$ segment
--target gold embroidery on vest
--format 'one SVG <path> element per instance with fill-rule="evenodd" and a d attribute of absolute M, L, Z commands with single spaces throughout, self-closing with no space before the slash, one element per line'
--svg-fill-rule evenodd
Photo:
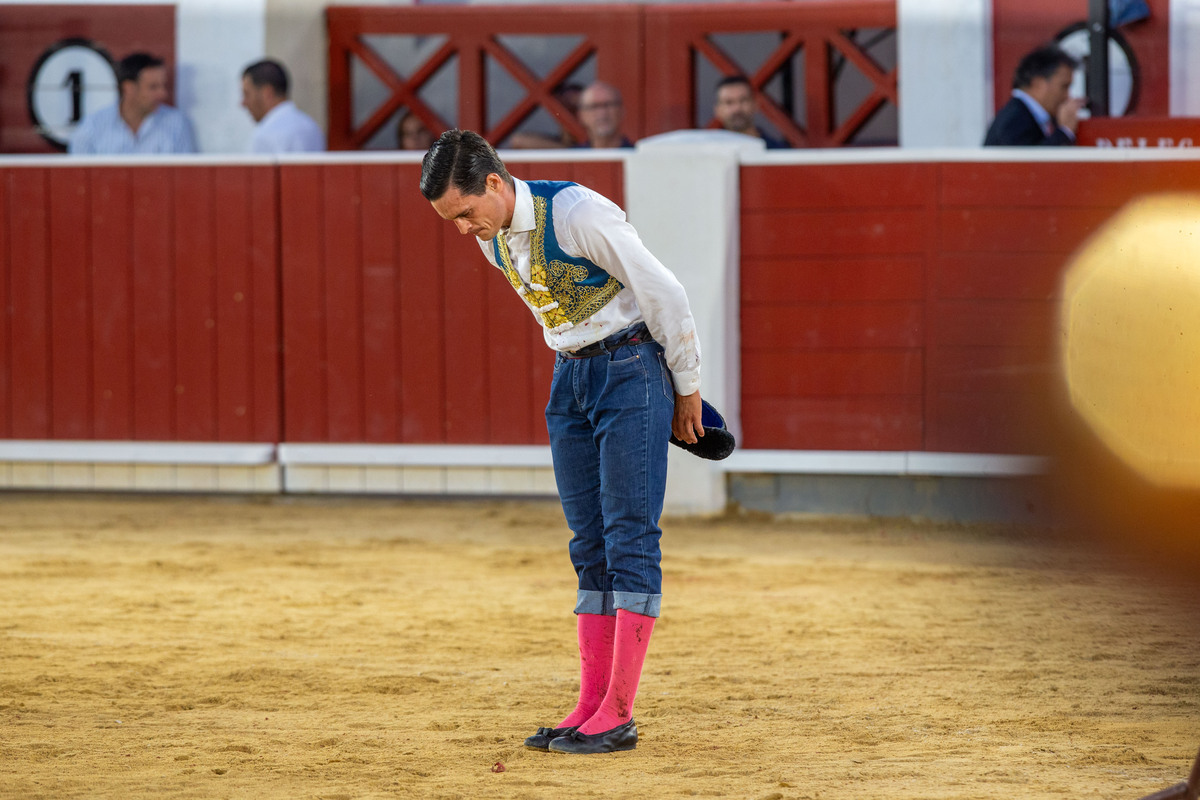
<path fill-rule="evenodd" d="M 541 316 L 544 326 L 554 332 L 567 330 L 594 314 L 618 294 L 622 287 L 618 280 L 610 275 L 602 286 L 594 287 L 580 283 L 589 275 L 586 267 L 557 260 L 547 263 L 544 247 L 547 202 L 545 198 L 534 196 L 535 228 L 531 235 L 531 273 L 529 285 L 524 283 L 512 262 L 505 237 L 501 235 L 498 239 L 501 267 L 512 286 Z"/>

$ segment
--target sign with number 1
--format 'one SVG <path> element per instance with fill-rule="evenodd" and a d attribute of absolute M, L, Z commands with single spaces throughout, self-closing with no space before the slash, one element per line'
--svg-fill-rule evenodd
<path fill-rule="evenodd" d="M 119 94 L 115 67 L 111 58 L 103 48 L 88 40 L 73 38 L 60 41 L 48 48 L 34 66 L 27 84 L 30 113 L 41 136 L 57 148 L 65 149 L 73 130 L 86 115 L 117 102 Z"/>

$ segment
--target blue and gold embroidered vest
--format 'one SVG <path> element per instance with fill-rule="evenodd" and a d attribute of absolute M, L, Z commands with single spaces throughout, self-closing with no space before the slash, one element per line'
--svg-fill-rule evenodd
<path fill-rule="evenodd" d="M 514 288 L 539 315 L 545 327 L 556 334 L 567 330 L 596 313 L 624 288 L 620 281 L 586 258 L 567 255 L 558 244 L 553 225 L 553 199 L 562 189 L 576 184 L 559 181 L 529 181 L 528 185 L 533 201 L 535 224 L 530 241 L 531 272 L 529 284 L 524 282 L 513 263 L 504 237 L 500 234 L 493 239 L 494 258 Z"/>

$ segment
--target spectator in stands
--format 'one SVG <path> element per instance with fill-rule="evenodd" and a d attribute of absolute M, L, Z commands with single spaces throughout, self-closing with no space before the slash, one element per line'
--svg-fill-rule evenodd
<path fill-rule="evenodd" d="M 69 153 L 83 155 L 144 155 L 193 153 L 197 150 L 192 125 L 184 113 L 166 103 L 169 94 L 167 71 L 163 59 L 138 51 L 127 56 L 117 65 L 118 103 L 87 116 L 73 133 L 68 148 Z"/>
<path fill-rule="evenodd" d="M 425 125 L 423 121 L 410 110 L 406 110 L 401 116 L 397 128 L 397 143 L 400 150 L 414 150 L 427 151 L 434 141 L 434 137 L 432 133 Z"/>
<path fill-rule="evenodd" d="M 321 152 L 327 148 L 324 133 L 315 121 L 288 99 L 289 81 L 287 71 L 279 62 L 268 59 L 253 63 L 244 70 L 242 78 L 242 106 L 246 108 L 257 124 L 251 139 L 249 149 L 251 153 L 272 154 L 303 152 Z"/>
<path fill-rule="evenodd" d="M 618 88 L 597 80 L 585 88 L 580 97 L 578 116 L 581 123 L 588 132 L 588 140 L 575 146 L 582 148 L 606 148 L 633 147 L 633 142 L 622 134 L 621 129 L 624 117 L 622 96 Z"/>
<path fill-rule="evenodd" d="M 767 149 L 780 149 L 789 147 L 786 143 L 770 136 L 755 124 L 755 115 L 757 108 L 756 98 L 750 81 L 743 75 L 731 75 L 725 77 L 717 84 L 714 115 L 723 128 L 730 131 L 762 139 L 766 143 Z"/>
<path fill-rule="evenodd" d="M 577 143 L 573 135 L 564 128 L 557 134 L 551 134 L 519 131 L 511 135 L 505 143 L 506 147 L 518 149 L 552 149 L 574 147 Z M 567 83 L 556 88 L 553 93 L 556 99 L 573 115 L 578 116 L 579 103 L 583 87 L 576 83 Z"/>
<path fill-rule="evenodd" d="M 1070 145 L 1074 143 L 1080 112 L 1085 102 L 1084 98 L 1069 98 L 1069 90 L 1078 61 L 1054 45 L 1045 45 L 1026 55 L 1019 63 L 1014 75 L 1012 96 L 997 114 L 986 134 L 984 146 Z"/>

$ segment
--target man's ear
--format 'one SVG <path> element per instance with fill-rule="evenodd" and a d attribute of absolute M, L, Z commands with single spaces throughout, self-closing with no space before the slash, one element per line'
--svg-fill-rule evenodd
<path fill-rule="evenodd" d="M 500 192 L 504 182 L 502 178 L 496 173 L 490 173 L 485 180 L 485 184 L 488 189 L 495 192 Z"/>

